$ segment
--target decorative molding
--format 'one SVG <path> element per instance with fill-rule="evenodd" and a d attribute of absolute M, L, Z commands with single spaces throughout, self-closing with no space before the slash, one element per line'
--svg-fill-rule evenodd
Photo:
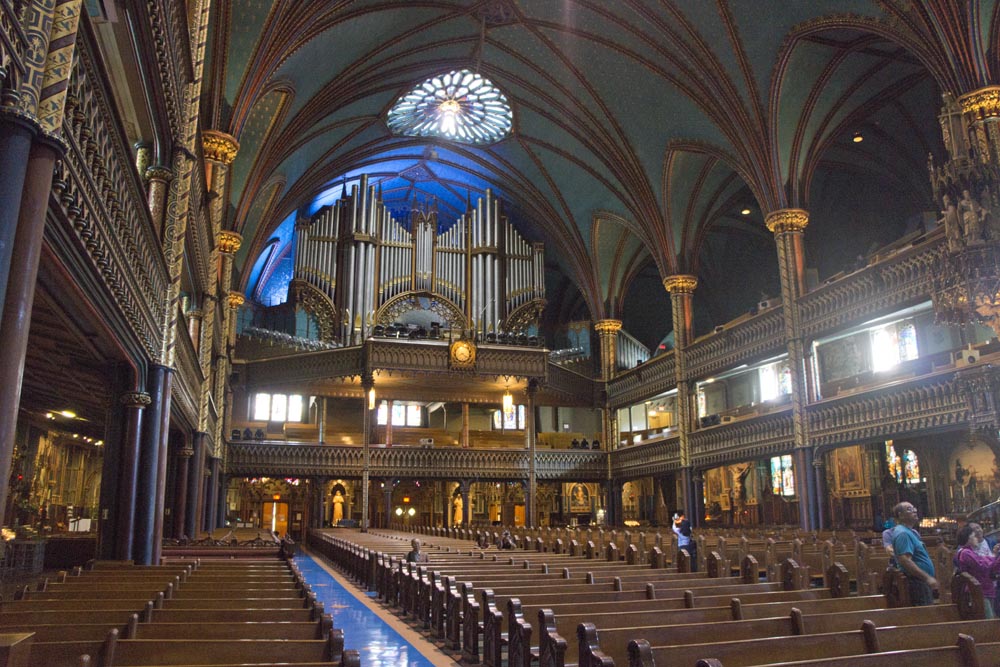
<path fill-rule="evenodd" d="M 121 395 L 120 400 L 123 405 L 128 408 L 145 408 L 151 404 L 151 398 L 149 394 L 144 392 L 127 392 Z"/>
<path fill-rule="evenodd" d="M 768 230 L 777 235 L 778 234 L 790 232 L 803 232 L 808 225 L 809 215 L 807 211 L 802 209 L 788 208 L 790 209 L 780 209 L 773 211 L 766 216 L 765 220 L 765 224 Z"/>
<path fill-rule="evenodd" d="M 394 446 L 390 448 L 370 447 L 371 476 L 487 480 L 510 481 L 527 479 L 529 465 L 529 451 L 513 449 L 429 449 Z M 237 476 L 315 476 L 360 477 L 363 469 L 363 447 L 243 443 L 229 443 L 226 473 Z M 540 480 L 600 481 L 606 477 L 607 453 L 600 451 L 540 451 L 536 453 L 536 476 Z"/>
<path fill-rule="evenodd" d="M 674 274 L 663 279 L 663 285 L 667 292 L 671 294 L 690 294 L 694 292 L 698 284 L 698 280 L 696 276 L 683 274 Z"/>
<path fill-rule="evenodd" d="M 236 310 L 244 304 L 246 300 L 245 296 L 243 293 L 236 291 L 230 291 L 227 296 L 227 304 L 230 309 Z"/>
<path fill-rule="evenodd" d="M 242 235 L 234 231 L 228 231 L 224 230 L 219 232 L 217 236 L 217 245 L 219 252 L 226 254 L 234 254 L 239 251 L 242 244 L 243 239 Z"/>
<path fill-rule="evenodd" d="M 964 113 L 971 116 L 974 121 L 981 121 L 992 118 L 1000 118 L 1000 86 L 988 86 L 958 97 L 958 101 Z"/>
<path fill-rule="evenodd" d="M 773 308 L 736 324 L 727 327 L 719 333 L 701 338 L 685 349 L 686 374 L 689 380 L 701 379 L 754 360 L 785 351 L 784 315 L 782 308 Z"/>
<path fill-rule="evenodd" d="M 594 322 L 594 329 L 599 334 L 616 334 L 622 327 L 622 321 L 614 319 L 603 319 Z"/>
<path fill-rule="evenodd" d="M 236 159 L 239 150 L 240 144 L 232 135 L 216 130 L 206 130 L 202 132 L 202 147 L 206 159 L 221 163 L 228 166 Z"/>

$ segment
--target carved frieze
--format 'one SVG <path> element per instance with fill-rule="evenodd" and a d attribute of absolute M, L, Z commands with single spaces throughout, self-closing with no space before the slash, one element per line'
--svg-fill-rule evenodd
<path fill-rule="evenodd" d="M 793 445 L 793 429 L 791 408 L 741 420 L 731 423 L 696 431 L 688 435 L 691 450 L 692 464 L 697 467 L 762 458 L 791 450 Z"/>
<path fill-rule="evenodd" d="M 785 351 L 784 324 L 783 310 L 779 308 L 773 308 L 751 318 L 727 327 L 723 331 L 701 339 L 689 346 L 686 351 L 687 376 L 689 380 L 703 379 L 712 375 L 767 356 Z"/>
<path fill-rule="evenodd" d="M 641 476 L 661 474 L 677 470 L 680 466 L 680 442 L 678 436 L 662 440 L 627 447 L 616 450 L 612 455 L 612 473 L 615 478 L 632 478 Z"/>

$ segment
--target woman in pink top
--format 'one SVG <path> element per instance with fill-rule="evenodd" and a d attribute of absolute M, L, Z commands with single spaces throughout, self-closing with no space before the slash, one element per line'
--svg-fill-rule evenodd
<path fill-rule="evenodd" d="M 967 524 L 958 531 L 956 538 L 958 549 L 955 556 L 955 562 L 959 572 L 967 572 L 978 580 L 986 603 L 986 618 L 995 618 L 1000 616 L 997 609 L 996 588 L 994 581 L 994 577 L 1000 574 L 1000 558 L 996 557 L 1000 549 L 1000 543 L 993 550 L 993 555 L 985 556 L 977 553 L 981 539 L 974 525 Z"/>

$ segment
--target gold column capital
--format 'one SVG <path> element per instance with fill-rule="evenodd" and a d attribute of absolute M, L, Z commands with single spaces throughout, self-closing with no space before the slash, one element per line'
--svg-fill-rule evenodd
<path fill-rule="evenodd" d="M 235 310 L 242 306 L 245 302 L 245 296 L 241 292 L 235 291 L 228 292 L 227 303 L 230 308 Z"/>
<path fill-rule="evenodd" d="M 594 329 L 599 333 L 617 333 L 622 327 L 622 321 L 614 319 L 603 319 L 594 322 Z"/>
<path fill-rule="evenodd" d="M 173 179 L 173 171 L 167 167 L 163 166 L 151 166 L 145 170 L 144 175 L 146 179 L 160 181 L 167 183 Z"/>
<path fill-rule="evenodd" d="M 243 239 L 242 235 L 233 231 L 220 231 L 217 238 L 217 245 L 220 252 L 227 254 L 234 254 L 240 249 Z"/>
<path fill-rule="evenodd" d="M 232 135 L 216 130 L 205 130 L 202 134 L 202 143 L 203 149 L 206 159 L 212 160 L 227 165 L 231 164 L 235 159 L 239 150 L 240 144 Z"/>
<path fill-rule="evenodd" d="M 698 280 L 696 276 L 685 274 L 674 274 L 663 279 L 663 283 L 664 287 L 668 293 L 688 294 L 693 293 L 697 286 Z"/>
<path fill-rule="evenodd" d="M 800 232 L 804 231 L 808 224 L 809 218 L 809 214 L 806 210 L 794 208 L 780 209 L 768 213 L 765 219 L 765 224 L 768 230 L 774 234 L 778 234 L 786 232 Z"/>
<path fill-rule="evenodd" d="M 960 96 L 957 100 L 961 107 L 964 114 L 972 116 L 973 120 L 981 121 L 990 118 L 1000 118 L 1000 86 L 988 86 Z"/>

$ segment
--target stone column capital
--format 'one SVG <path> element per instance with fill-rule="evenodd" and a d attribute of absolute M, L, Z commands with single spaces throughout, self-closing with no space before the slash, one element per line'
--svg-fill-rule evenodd
<path fill-rule="evenodd" d="M 224 230 L 219 232 L 217 239 L 217 246 L 220 252 L 226 254 L 235 254 L 241 247 L 243 239 L 242 235 L 234 231 L 228 231 Z"/>
<path fill-rule="evenodd" d="M 809 217 L 809 212 L 803 209 L 790 208 L 771 211 L 765 218 L 765 224 L 768 230 L 776 235 L 787 232 L 803 232 L 808 225 Z"/>
<path fill-rule="evenodd" d="M 221 163 L 227 165 L 231 164 L 235 159 L 239 150 L 240 144 L 232 135 L 216 130 L 205 130 L 202 134 L 202 143 L 204 154 L 206 159 Z"/>
<path fill-rule="evenodd" d="M 134 391 L 136 392 L 127 392 L 122 395 L 120 400 L 123 405 L 128 408 L 145 408 L 151 404 L 151 398 L 149 394 L 144 392 Z"/>
<path fill-rule="evenodd" d="M 663 279 L 663 285 L 667 292 L 671 294 L 689 294 L 694 292 L 698 284 L 698 280 L 696 276 L 685 274 L 674 274 Z"/>

